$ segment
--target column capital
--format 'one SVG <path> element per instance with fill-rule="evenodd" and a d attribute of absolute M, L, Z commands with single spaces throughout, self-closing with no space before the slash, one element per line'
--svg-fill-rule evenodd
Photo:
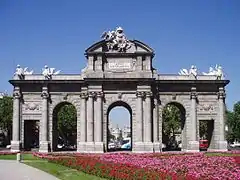
<path fill-rule="evenodd" d="M 196 99 L 197 97 L 197 92 L 191 92 L 190 95 L 191 100 L 192 99 Z"/>
<path fill-rule="evenodd" d="M 226 95 L 224 87 L 219 87 L 219 91 L 217 92 L 218 98 L 219 99 L 225 99 L 226 97 Z"/>
<path fill-rule="evenodd" d="M 226 98 L 226 94 L 223 90 L 223 92 L 221 91 L 217 93 L 218 97 L 218 99 L 225 99 Z"/>
<path fill-rule="evenodd" d="M 46 91 L 44 91 L 41 93 L 41 97 L 44 99 L 48 99 L 49 97 L 49 93 Z"/>
<path fill-rule="evenodd" d="M 197 97 L 197 92 L 196 87 L 191 87 L 191 91 L 190 96 L 191 99 L 196 99 Z"/>
<path fill-rule="evenodd" d="M 104 94 L 103 92 L 96 92 L 96 96 L 99 98 L 103 98 Z"/>
<path fill-rule="evenodd" d="M 13 98 L 16 99 L 20 99 L 21 97 L 21 93 L 18 91 L 14 91 L 13 94 Z"/>
<path fill-rule="evenodd" d="M 94 92 L 88 92 L 88 96 L 89 98 L 93 98 L 96 97 L 96 93 Z"/>
<path fill-rule="evenodd" d="M 137 90 L 136 95 L 138 98 L 143 98 L 144 96 L 144 92 L 138 91 Z"/>
<path fill-rule="evenodd" d="M 151 92 L 145 92 L 146 97 L 152 97 L 153 95 L 153 93 Z"/>
<path fill-rule="evenodd" d="M 87 99 L 88 95 L 87 92 L 81 92 L 80 95 L 81 99 Z"/>
<path fill-rule="evenodd" d="M 15 88 L 14 86 L 13 97 L 15 99 L 20 99 L 21 97 L 20 87 L 16 86 Z"/>

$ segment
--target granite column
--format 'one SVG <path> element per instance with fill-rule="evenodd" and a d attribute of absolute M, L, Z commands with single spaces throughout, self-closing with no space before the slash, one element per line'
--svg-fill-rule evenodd
<path fill-rule="evenodd" d="M 95 94 L 94 92 L 90 92 L 88 95 L 87 108 L 87 138 L 86 151 L 90 152 L 94 152 L 94 100 Z"/>
<path fill-rule="evenodd" d="M 78 152 L 85 152 L 86 149 L 85 145 L 86 147 L 86 133 L 87 131 L 86 126 L 87 124 L 86 120 L 87 122 L 86 113 L 86 104 L 87 94 L 88 93 L 82 92 L 80 96 L 81 97 L 80 112 L 80 141 L 78 145 Z"/>
<path fill-rule="evenodd" d="M 226 111 L 225 106 L 225 95 L 226 97 L 225 91 L 223 87 L 222 87 L 220 88 L 219 89 L 218 98 L 219 114 L 218 118 L 219 116 L 218 122 L 215 121 L 214 124 L 215 122 L 216 135 L 220 136 L 219 137 L 216 143 L 217 145 L 216 149 L 219 150 L 223 151 L 227 151 L 227 142 L 225 136 L 225 115 Z"/>
<path fill-rule="evenodd" d="M 145 103 L 145 107 L 144 111 L 145 115 L 144 122 L 144 137 L 145 151 L 152 152 L 153 152 L 152 134 L 152 105 L 151 107 L 152 103 L 151 102 L 152 92 L 146 92 Z"/>
<path fill-rule="evenodd" d="M 154 152 L 160 152 L 161 150 L 159 139 L 159 107 L 158 98 L 159 97 L 155 96 L 154 101 L 153 116 L 153 138 L 154 148 Z"/>
<path fill-rule="evenodd" d="M 144 152 L 144 146 L 143 139 L 144 141 L 143 123 L 143 101 L 144 93 L 140 91 L 139 90 L 136 94 L 137 98 L 136 103 L 136 130 L 137 128 L 136 135 L 136 141 L 133 145 L 133 151 L 136 152 Z"/>
<path fill-rule="evenodd" d="M 49 151 L 48 146 L 49 145 L 48 138 L 48 97 L 49 99 L 48 89 L 47 87 L 43 87 L 42 90 L 42 95 L 41 93 L 42 99 L 42 117 L 40 123 L 40 135 L 41 135 L 40 139 L 41 139 L 40 143 L 39 152 L 47 152 Z"/>
<path fill-rule="evenodd" d="M 97 92 L 96 106 L 95 113 L 96 113 L 95 124 L 95 131 L 94 129 L 95 135 L 95 152 L 97 152 L 102 153 L 104 149 L 103 142 L 103 112 L 103 92 Z"/>
<path fill-rule="evenodd" d="M 20 101 L 21 95 L 19 86 L 14 88 L 13 97 L 13 119 L 12 136 L 11 147 L 11 151 L 16 152 L 20 151 Z"/>
<path fill-rule="evenodd" d="M 199 142 L 197 140 L 197 96 L 196 89 L 197 88 L 193 87 L 191 89 L 190 100 L 191 98 L 190 121 L 188 121 L 188 131 L 190 131 L 186 134 L 188 134 L 188 144 L 187 151 L 199 151 Z"/>

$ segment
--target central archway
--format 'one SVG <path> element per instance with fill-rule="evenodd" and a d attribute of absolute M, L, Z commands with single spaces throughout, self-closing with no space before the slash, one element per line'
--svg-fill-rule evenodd
<path fill-rule="evenodd" d="M 109 106 L 107 112 L 107 122 L 106 126 L 107 132 L 107 136 L 106 143 L 107 141 L 107 146 L 106 150 L 109 152 L 116 151 L 132 151 L 132 110 L 130 106 L 126 102 L 122 101 L 116 101 Z"/>

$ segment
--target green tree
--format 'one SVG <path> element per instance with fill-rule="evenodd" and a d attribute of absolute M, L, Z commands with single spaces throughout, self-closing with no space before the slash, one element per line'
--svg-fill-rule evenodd
<path fill-rule="evenodd" d="M 235 104 L 232 113 L 231 111 L 227 111 L 227 120 L 226 124 L 228 125 L 227 140 L 230 142 L 232 142 L 236 140 L 236 141 L 240 141 L 240 101 Z"/>
<path fill-rule="evenodd" d="M 69 141 L 71 145 L 74 145 L 76 143 L 77 127 L 77 113 L 75 107 L 71 104 L 67 104 L 63 106 L 62 106 L 58 112 L 58 130 L 60 134 L 64 139 Z"/>
<path fill-rule="evenodd" d="M 0 129 L 4 131 L 5 132 L 6 140 L 8 144 L 10 143 L 12 128 L 13 109 L 13 98 L 9 96 L 3 96 L 0 100 Z"/>
<path fill-rule="evenodd" d="M 199 132 L 200 138 L 206 139 L 208 136 L 208 121 L 201 121 L 203 120 L 199 121 Z"/>
<path fill-rule="evenodd" d="M 181 127 L 181 112 L 177 106 L 170 104 L 166 106 L 163 111 L 163 129 L 164 135 L 170 137 L 171 135 L 175 136 L 175 133 L 178 132 Z"/>

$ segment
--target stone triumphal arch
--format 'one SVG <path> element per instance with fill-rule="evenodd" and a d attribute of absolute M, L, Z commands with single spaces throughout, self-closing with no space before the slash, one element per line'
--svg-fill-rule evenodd
<path fill-rule="evenodd" d="M 196 66 L 192 66 L 189 70 L 183 69 L 176 75 L 172 75 L 158 74 L 156 69 L 153 68 L 152 63 L 154 52 L 148 45 L 136 40 L 128 40 L 125 35 L 122 28 L 118 28 L 114 31 L 105 32 L 102 36 L 103 40 L 96 43 L 91 46 L 86 50 L 87 66 L 78 74 L 67 75 L 46 66 L 43 70 L 41 74 L 34 74 L 26 69 L 18 66 L 13 78 L 10 82 L 14 87 L 13 94 L 14 101 L 13 124 L 13 134 L 11 144 L 12 151 L 18 151 L 25 146 L 25 139 L 27 138 L 25 124 L 30 121 L 35 121 L 39 122 L 39 152 L 45 152 L 54 151 L 55 144 L 54 143 L 54 109 L 62 103 L 69 103 L 75 106 L 77 114 L 77 152 L 105 152 L 107 144 L 107 126 L 109 109 L 116 105 L 123 105 L 130 109 L 132 129 L 132 152 L 160 152 L 162 149 L 162 114 L 164 107 L 171 103 L 178 104 L 184 112 L 184 121 L 182 147 L 183 151 L 199 151 L 199 121 L 204 120 L 213 122 L 213 129 L 211 141 L 209 149 L 216 150 L 227 150 L 227 144 L 224 133 L 225 129 L 225 86 L 230 82 L 223 79 L 222 67 L 218 66 L 214 68 L 210 68 L 208 73 L 198 73 Z"/>

